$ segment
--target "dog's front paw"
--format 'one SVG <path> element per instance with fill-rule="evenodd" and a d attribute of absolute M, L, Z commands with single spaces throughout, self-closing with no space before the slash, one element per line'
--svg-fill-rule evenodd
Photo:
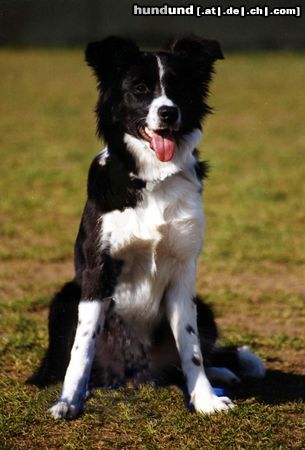
<path fill-rule="evenodd" d="M 75 418 L 81 413 L 82 409 L 82 404 L 72 404 L 65 401 L 59 401 L 48 410 L 51 415 L 56 419 L 73 419 Z"/>
<path fill-rule="evenodd" d="M 195 411 L 204 414 L 209 414 L 220 411 L 227 411 L 235 406 L 229 397 L 222 396 L 224 397 L 219 397 L 213 394 L 205 395 L 199 395 L 194 394 L 191 398 L 191 402 L 195 409 Z"/>

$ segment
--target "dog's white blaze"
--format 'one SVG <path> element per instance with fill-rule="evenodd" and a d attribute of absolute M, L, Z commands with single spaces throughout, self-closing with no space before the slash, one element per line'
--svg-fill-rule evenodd
<path fill-rule="evenodd" d="M 165 90 L 163 82 L 163 79 L 165 71 L 163 65 L 159 56 L 156 56 L 158 65 L 159 73 L 159 78 L 161 90 L 161 94 L 164 95 L 165 95 Z"/>
<path fill-rule="evenodd" d="M 160 59 L 158 56 L 156 56 L 158 65 L 159 73 L 159 80 L 161 92 L 161 95 L 155 98 L 150 105 L 149 110 L 146 121 L 148 127 L 153 130 L 158 130 L 161 126 L 160 119 L 158 113 L 159 108 L 163 106 L 176 107 L 178 106 L 169 98 L 167 96 L 165 92 L 165 88 L 162 80 L 164 75 L 164 68 Z M 181 120 L 181 113 L 178 107 L 178 117 L 176 126 L 179 127 Z"/>
<path fill-rule="evenodd" d="M 162 94 L 162 95 L 154 99 L 151 104 L 149 108 L 148 114 L 146 120 L 147 125 L 150 129 L 155 130 L 160 129 L 161 127 L 161 123 L 160 118 L 158 114 L 159 108 L 163 106 L 176 107 L 177 105 L 170 99 L 164 94 Z M 180 112 L 178 108 L 178 114 L 177 126 L 179 126 L 180 122 Z"/>

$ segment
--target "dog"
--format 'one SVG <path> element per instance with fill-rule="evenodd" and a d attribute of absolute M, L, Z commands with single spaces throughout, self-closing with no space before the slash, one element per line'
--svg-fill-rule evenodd
<path fill-rule="evenodd" d="M 173 382 L 186 386 L 190 403 L 195 411 L 202 413 L 227 410 L 234 406 L 229 397 L 216 395 L 209 380 L 230 383 L 238 382 L 242 376 L 264 377 L 265 370 L 262 361 L 245 347 L 222 348 L 217 346 L 217 331 L 212 311 L 196 295 L 195 286 L 196 264 L 202 245 L 204 220 L 201 197 L 208 164 L 199 160 L 196 148 L 201 138 L 203 120 L 211 110 L 207 102 L 215 61 L 224 58 L 218 42 L 194 36 L 183 36 L 173 40 L 165 51 L 142 52 L 132 40 L 114 37 L 87 45 L 85 60 L 96 75 L 99 97 L 96 109 L 98 135 L 107 145 L 94 159 L 89 170 L 87 190 L 88 195 L 75 245 L 75 276 L 52 300 L 49 319 L 49 347 L 41 366 L 31 381 L 41 386 L 64 379 L 59 401 L 49 409 L 54 418 L 73 419 L 82 412 L 88 389 L 93 386 L 117 387 L 132 379 L 136 384 L 149 381 L 159 384 Z"/>

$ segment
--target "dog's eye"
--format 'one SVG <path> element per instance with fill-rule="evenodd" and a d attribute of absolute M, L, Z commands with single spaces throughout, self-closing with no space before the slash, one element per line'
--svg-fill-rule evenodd
<path fill-rule="evenodd" d="M 135 95 L 140 95 L 147 94 L 149 92 L 149 88 L 143 83 L 140 83 L 135 86 L 134 87 L 133 91 Z"/>

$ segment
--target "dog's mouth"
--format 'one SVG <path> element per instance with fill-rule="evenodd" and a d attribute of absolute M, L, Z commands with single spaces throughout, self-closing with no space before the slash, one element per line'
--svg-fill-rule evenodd
<path fill-rule="evenodd" d="M 150 143 L 150 147 L 155 153 L 158 159 L 162 162 L 166 162 L 170 161 L 173 157 L 176 149 L 176 141 L 174 133 L 174 130 L 169 128 L 165 129 L 161 129 L 153 130 L 146 126 L 139 129 L 140 133 L 143 138 Z"/>

